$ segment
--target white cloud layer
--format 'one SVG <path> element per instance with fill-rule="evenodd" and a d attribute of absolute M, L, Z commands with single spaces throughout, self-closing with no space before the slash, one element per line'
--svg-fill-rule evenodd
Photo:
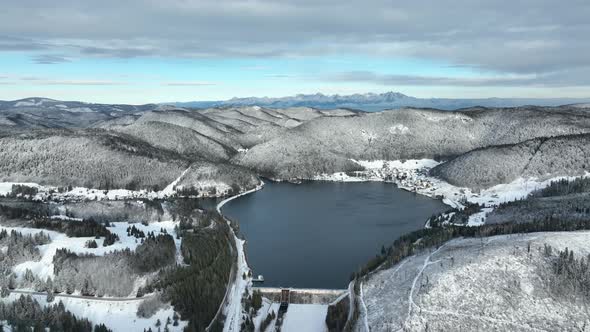
<path fill-rule="evenodd" d="M 111 57 L 124 58 L 149 56 L 168 57 L 302 57 L 320 55 L 353 54 L 397 58 L 405 57 L 428 59 L 505 74 L 501 76 L 469 80 L 437 77 L 384 76 L 378 73 L 342 73 L 329 79 L 349 81 L 371 81 L 380 84 L 404 84 L 408 82 L 419 85 L 434 83 L 444 85 L 505 85 L 534 84 L 546 86 L 573 86 L 588 85 L 590 42 L 590 2 L 586 0 L 554 1 L 550 0 L 496 1 L 453 0 L 447 1 L 428 0 L 408 1 L 375 0 L 327 1 L 303 0 L 128 0 L 79 1 L 73 0 L 21 0 L 4 2 L 0 14 L 0 51 L 30 51 L 39 53 L 33 59 L 34 63 L 48 64 L 69 61 L 73 58 Z"/>

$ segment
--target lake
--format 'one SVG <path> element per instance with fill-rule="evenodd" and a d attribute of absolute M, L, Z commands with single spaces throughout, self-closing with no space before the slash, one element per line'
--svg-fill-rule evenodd
<path fill-rule="evenodd" d="M 379 182 L 346 183 L 332 182 L 307 182 L 298 185 L 284 182 L 278 183 L 267 181 L 263 189 L 228 202 L 222 209 L 223 214 L 239 223 L 241 233 L 246 239 L 246 254 L 254 275 L 262 274 L 265 279 L 264 286 L 311 288 L 346 288 L 351 274 L 379 252 L 383 245 L 388 246 L 401 235 L 421 228 L 430 216 L 448 209 L 442 202 L 402 190 L 391 184 Z"/>

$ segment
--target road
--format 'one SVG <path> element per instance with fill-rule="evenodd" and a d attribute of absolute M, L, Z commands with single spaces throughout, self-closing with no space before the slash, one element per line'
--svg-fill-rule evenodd
<path fill-rule="evenodd" d="M 141 301 L 151 297 L 154 295 L 148 295 L 140 298 L 134 297 L 105 297 L 85 296 L 81 295 L 61 294 L 53 294 L 57 298 L 61 297 L 66 298 L 71 298 L 87 300 L 95 301 L 116 302 L 120 302 Z M 11 293 L 22 294 L 26 295 L 47 296 L 47 292 L 41 292 L 22 290 L 10 290 Z"/>

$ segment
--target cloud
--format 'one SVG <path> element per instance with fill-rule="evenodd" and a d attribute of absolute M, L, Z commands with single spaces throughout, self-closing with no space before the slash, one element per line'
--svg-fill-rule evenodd
<path fill-rule="evenodd" d="M 417 86 L 508 86 L 527 84 L 534 80 L 534 76 L 528 75 L 505 77 L 500 76 L 496 77 L 456 77 L 434 76 L 403 75 L 389 74 L 380 74 L 368 71 L 353 71 L 351 72 L 344 72 L 325 76 L 321 79 L 328 81 L 343 82 L 366 82 L 389 86 L 398 86 L 402 85 Z"/>
<path fill-rule="evenodd" d="M 270 67 L 261 65 L 255 65 L 253 66 L 245 66 L 241 68 L 242 70 L 253 71 L 261 71 L 270 69 Z"/>
<path fill-rule="evenodd" d="M 213 82 L 208 82 L 192 81 L 194 82 L 186 81 L 181 81 L 179 82 L 163 82 L 162 85 L 167 86 L 175 86 L 179 87 L 186 86 L 213 86 L 218 85 L 217 83 Z"/>
<path fill-rule="evenodd" d="M 10 80 L 3 83 L 6 85 L 21 85 L 25 84 L 27 85 L 50 86 L 111 86 L 124 85 L 129 85 L 131 82 L 123 81 L 96 79 L 58 79 L 49 77 L 35 76 L 7 75 L 0 75 L 0 81 L 5 80 Z"/>
<path fill-rule="evenodd" d="M 38 85 L 49 85 L 72 86 L 109 86 L 124 85 L 128 84 L 125 82 L 113 81 L 103 80 L 34 80 L 33 84 Z"/>
<path fill-rule="evenodd" d="M 318 79 L 322 81 L 334 82 L 363 83 L 371 83 L 386 86 L 446 86 L 469 87 L 512 87 L 525 86 L 548 87 L 565 87 L 579 85 L 590 86 L 590 67 L 579 69 L 576 73 L 570 72 L 554 72 L 542 74 L 510 74 L 491 76 L 475 76 L 471 77 L 441 76 L 402 75 L 392 74 L 381 74 L 369 71 L 355 71 L 336 73 L 322 76 Z"/>
<path fill-rule="evenodd" d="M 345 54 L 391 58 L 413 58 L 428 59 L 493 72 L 558 79 L 562 76 L 590 66 L 590 26 L 587 22 L 590 15 L 590 2 L 586 0 L 570 0 L 565 4 L 554 0 L 492 1 L 452 0 L 391 1 L 387 0 L 314 1 L 310 0 L 204 0 L 194 1 L 180 0 L 160 1 L 154 0 L 104 1 L 40 0 L 23 0 L 4 3 L 0 15 L 0 51 L 29 50 L 42 54 L 61 53 L 65 58 L 92 57 L 109 57 L 124 58 L 149 56 L 158 57 L 216 58 L 273 57 L 311 57 L 319 55 L 339 56 Z M 510 78 L 511 82 L 519 82 L 518 78 Z M 441 83 L 455 84 L 456 80 Z M 476 82 L 463 82 L 467 84 L 481 84 Z M 489 78 L 486 85 L 495 80 Z"/>
<path fill-rule="evenodd" d="M 48 54 L 40 54 L 42 55 L 37 55 L 32 58 L 33 62 L 37 64 L 55 64 L 67 62 L 70 62 L 70 59 L 64 56 Z"/>
<path fill-rule="evenodd" d="M 281 74 L 267 74 L 263 76 L 270 78 L 279 79 L 293 78 L 294 76 L 295 75 Z"/>
<path fill-rule="evenodd" d="M 0 52 L 13 51 L 33 51 L 46 50 L 47 46 L 29 39 L 7 36 L 0 36 Z M 0 18 L 3 16 L 0 12 Z"/>

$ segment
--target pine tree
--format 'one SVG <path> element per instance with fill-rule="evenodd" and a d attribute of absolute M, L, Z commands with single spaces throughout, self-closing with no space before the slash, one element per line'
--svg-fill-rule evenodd
<path fill-rule="evenodd" d="M 16 276 L 13 274 L 11 274 L 9 278 L 8 288 L 11 290 L 15 289 L 16 287 Z"/>

